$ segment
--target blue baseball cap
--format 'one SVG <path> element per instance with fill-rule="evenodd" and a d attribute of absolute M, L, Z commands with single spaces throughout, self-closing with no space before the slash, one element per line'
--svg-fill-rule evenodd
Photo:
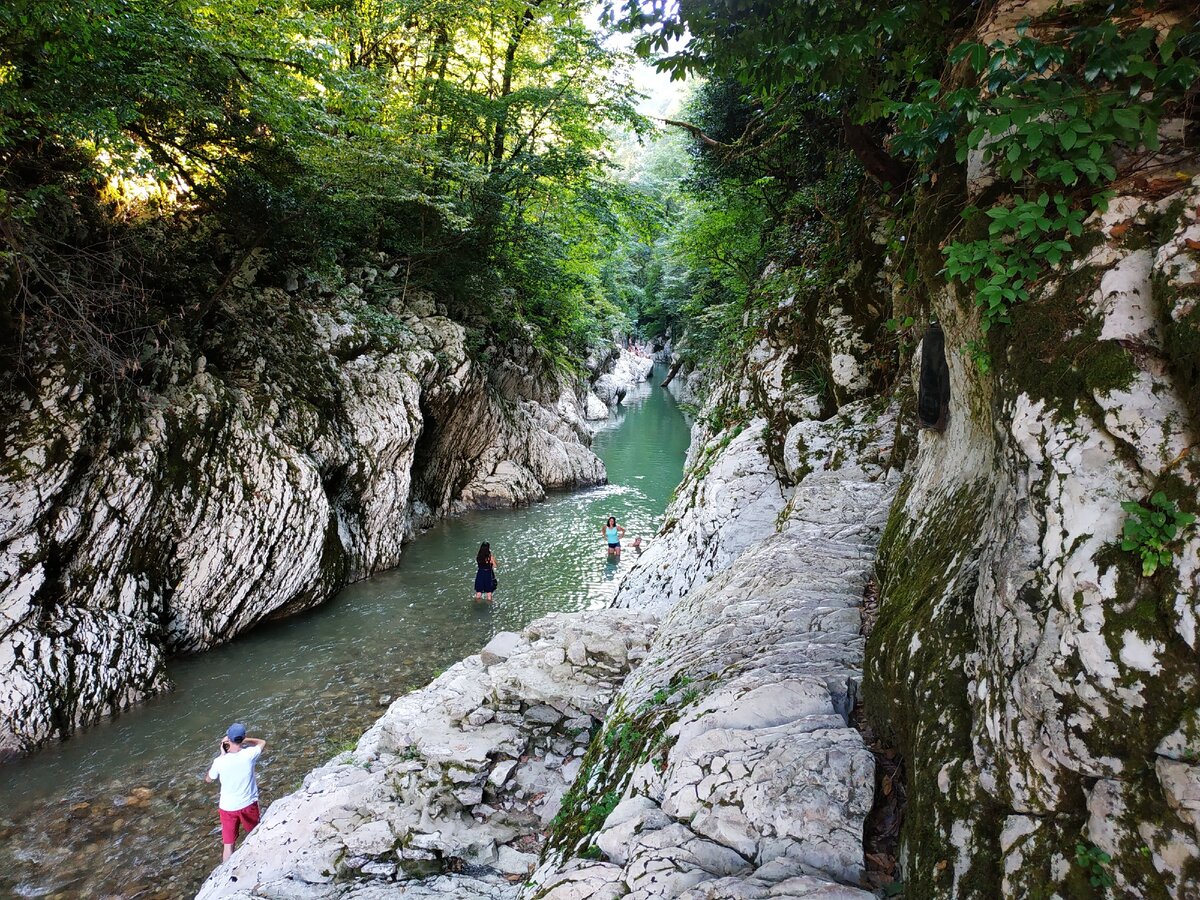
<path fill-rule="evenodd" d="M 227 729 L 227 736 L 231 741 L 240 742 L 246 737 L 246 730 L 245 726 L 239 723 L 234 723 Z"/>

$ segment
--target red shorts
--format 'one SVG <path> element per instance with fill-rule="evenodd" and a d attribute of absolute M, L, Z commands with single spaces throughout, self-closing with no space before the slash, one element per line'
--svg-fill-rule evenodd
<path fill-rule="evenodd" d="M 256 827 L 260 820 L 259 804 L 255 802 L 239 810 L 233 811 L 219 810 L 222 832 L 222 840 L 223 844 L 231 845 L 235 843 L 238 836 L 240 826 L 248 833 Z"/>

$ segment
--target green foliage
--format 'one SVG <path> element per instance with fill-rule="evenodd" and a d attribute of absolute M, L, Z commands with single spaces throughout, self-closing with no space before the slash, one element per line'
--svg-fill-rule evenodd
<path fill-rule="evenodd" d="M 588 808 L 583 818 L 583 823 L 586 830 L 593 833 L 599 830 L 608 816 L 619 803 L 620 795 L 614 791 L 610 791 L 602 796 Z"/>
<path fill-rule="evenodd" d="M 1017 183 L 1027 177 L 1069 188 L 1082 183 L 1101 184 L 1117 177 L 1109 157 L 1116 143 L 1136 147 L 1142 141 L 1150 151 L 1158 148 L 1157 125 L 1169 100 L 1189 88 L 1200 73 L 1200 63 L 1188 53 L 1195 53 L 1194 37 L 1183 27 L 1174 28 L 1158 48 L 1154 28 L 1127 26 L 1112 17 L 1089 24 L 1042 22 L 1046 41 L 1030 36 L 1028 26 L 1018 27 L 1018 40 L 987 45 L 963 42 L 948 55 L 951 64 L 964 63 L 977 78 L 975 83 L 947 90 L 934 78 L 919 84 L 915 98 L 892 105 L 901 129 L 897 148 L 924 159 L 932 159 L 940 143 L 969 125 L 965 138 L 956 142 L 956 159 L 963 162 L 970 150 L 980 150 L 1003 178 Z"/>
<path fill-rule="evenodd" d="M 633 725 L 627 722 L 622 722 L 612 729 L 606 732 L 604 741 L 605 747 L 611 750 L 615 750 L 624 755 L 639 752 L 645 739 L 645 735 Z"/>
<path fill-rule="evenodd" d="M 1068 199 L 1061 193 L 1051 195 L 1044 190 L 1033 200 L 1016 200 L 1009 204 L 994 206 L 985 212 L 989 221 L 987 239 L 951 243 L 945 250 L 947 276 L 973 290 L 976 304 L 981 308 L 981 329 L 986 334 L 995 324 L 1011 324 L 1009 313 L 1012 306 L 1029 299 L 1029 286 L 1035 282 L 1046 265 L 1057 266 L 1071 250 L 1071 244 L 1062 235 L 1082 235 L 1083 210 L 1071 209 Z M 972 219 L 979 211 L 971 208 L 963 216 Z"/>
<path fill-rule="evenodd" d="M 620 794 L 615 791 L 609 791 L 590 801 L 584 791 L 577 791 L 574 787 L 564 795 L 560 809 L 551 822 L 553 828 L 571 827 L 586 835 L 593 834 L 599 830 L 608 816 L 620 801 Z"/>
<path fill-rule="evenodd" d="M 632 771 L 639 765 L 650 760 L 660 772 L 664 768 L 666 754 L 673 741 L 665 733 L 670 724 L 677 720 L 683 707 L 694 701 L 698 694 L 689 675 L 677 674 L 649 700 L 641 704 L 631 715 L 623 709 L 623 700 L 619 700 L 606 721 L 603 730 L 594 737 L 583 759 L 580 772 L 574 783 L 564 796 L 559 810 L 551 824 L 550 845 L 589 857 L 590 837 L 599 830 L 622 796 Z"/>
<path fill-rule="evenodd" d="M 650 145 L 649 162 L 636 183 L 658 200 L 662 211 L 654 237 L 647 242 L 644 289 L 638 311 L 640 330 L 651 336 L 672 332 L 677 339 L 677 348 L 719 369 L 739 366 L 775 310 L 798 291 L 789 276 L 762 277 L 769 261 L 810 259 L 823 281 L 834 282 L 844 267 L 845 257 L 830 249 L 829 238 L 842 230 L 841 216 L 853 208 L 860 171 L 843 149 L 827 140 L 833 125 L 822 111 L 801 97 L 776 104 L 770 124 L 763 117 L 760 104 L 733 81 L 712 79 L 693 90 L 679 115 L 706 137 L 700 144 L 674 131 Z M 672 164 L 660 159 L 670 152 Z"/>
<path fill-rule="evenodd" d="M 609 3 L 609 15 L 631 29 L 643 29 L 637 49 L 643 54 L 662 53 L 658 65 L 676 75 L 705 70 L 732 81 L 760 100 L 762 124 L 746 134 L 786 134 L 799 106 L 826 116 L 824 143 L 831 143 L 830 126 L 841 131 L 878 181 L 895 188 L 896 178 L 929 185 L 950 159 L 962 164 L 973 151 L 996 172 L 1000 184 L 987 195 L 1001 198 L 988 208 L 967 211 L 972 232 L 987 226 L 987 237 L 947 241 L 945 275 L 968 289 L 981 310 L 983 339 L 972 342 L 970 353 L 984 367 L 991 365 L 985 338 L 992 327 L 1009 323 L 1012 306 L 1026 301 L 1037 284 L 1071 255 L 1087 214 L 1105 204 L 1104 187 L 1117 177 L 1117 153 L 1158 150 L 1158 124 L 1167 113 L 1181 113 L 1200 74 L 1200 37 L 1190 16 L 1163 33 L 1145 24 L 1130 1 L 1051 8 L 1036 20 L 1019 26 L 1014 40 L 953 45 L 951 35 L 970 31 L 978 13 L 974 4 L 934 0 L 896 5 L 824 0 L 801 4 L 699 2 L 677 6 L 639 0 Z M 749 148 L 743 138 L 725 153 L 743 160 Z M 908 169 L 888 153 L 909 158 Z"/>
<path fill-rule="evenodd" d="M 1122 502 L 1121 506 L 1129 515 L 1123 524 L 1121 550 L 1137 554 L 1142 559 L 1142 575 L 1147 576 L 1153 575 L 1160 565 L 1170 565 L 1174 554 L 1170 547 L 1185 528 L 1196 522 L 1196 515 L 1180 511 L 1175 503 L 1159 490 L 1153 494 L 1147 507 L 1133 501 Z"/>
<path fill-rule="evenodd" d="M 680 709 L 688 705 L 700 695 L 698 689 L 692 686 L 695 680 L 684 674 L 675 674 L 667 685 L 655 691 L 651 698 L 639 707 L 638 712 L 639 717 L 651 711 L 656 707 L 667 707 L 673 697 L 678 699 L 674 707 Z"/>
<path fill-rule="evenodd" d="M 1089 883 L 1094 887 L 1103 890 L 1113 886 L 1115 881 L 1110 871 L 1112 861 L 1111 856 L 1094 845 L 1080 842 L 1075 845 L 1075 862 L 1087 874 Z"/>
<path fill-rule="evenodd" d="M 888 5 L 859 0 L 816 0 L 798 5 L 760 0 L 737 4 L 711 0 L 673 6 L 652 0 L 611 0 L 606 5 L 609 17 L 632 29 L 642 30 L 635 49 L 642 57 L 662 52 L 658 65 L 678 78 L 694 72 L 711 72 L 746 86 L 752 92 L 772 97 L 801 85 L 809 96 L 839 109 L 847 105 L 858 121 L 876 117 L 883 105 L 910 85 L 934 77 L 940 70 L 945 32 L 968 23 L 975 13 L 969 3 L 932 1 Z"/>
<path fill-rule="evenodd" d="M 1053 40 L 1035 40 L 1023 26 L 1015 42 L 962 43 L 950 55 L 950 63 L 965 63 L 978 79 L 974 84 L 945 91 L 936 79 L 922 84 L 915 100 L 893 104 L 901 130 L 898 146 L 921 159 L 933 159 L 937 143 L 969 126 L 966 137 L 957 142 L 956 157 L 961 163 L 970 151 L 979 151 L 1000 177 L 1018 185 L 1043 186 L 1039 193 L 996 205 L 982 213 L 989 219 L 987 240 L 952 243 L 945 248 L 947 276 L 970 287 L 982 312 L 981 327 L 985 334 L 995 324 L 1008 324 L 1011 306 L 1029 299 L 1029 286 L 1071 252 L 1070 237 L 1079 237 L 1088 207 L 1104 209 L 1105 194 L 1075 199 L 1051 190 L 1085 186 L 1089 191 L 1118 177 L 1111 157 L 1117 144 L 1158 150 L 1158 125 L 1168 100 L 1186 91 L 1200 73 L 1199 61 L 1180 52 L 1195 41 L 1182 28 L 1174 28 L 1157 49 L 1154 28 L 1125 29 L 1111 18 L 1095 24 L 1070 24 L 1053 30 Z M 986 367 L 986 352 L 976 348 L 972 355 Z M 970 219 L 981 213 L 973 209 L 964 214 Z"/>
<path fill-rule="evenodd" d="M 432 290 L 461 319 L 501 341 L 533 337 L 547 355 L 563 364 L 629 321 L 626 299 L 611 297 L 603 276 L 607 249 L 633 227 L 629 192 L 609 178 L 605 150 L 614 129 L 641 129 L 626 58 L 583 25 L 584 0 L 545 4 L 514 0 L 300 2 L 296 0 L 78 0 L 23 0 L 0 8 L 0 215 L 8 247 L 0 259 L 0 278 L 12 273 L 19 283 L 12 309 L 21 329 L 50 329 L 62 345 L 110 350 L 112 368 L 128 370 L 142 342 L 113 340 L 147 325 L 210 331 L 231 309 L 230 278 L 251 252 L 267 252 L 254 268 L 267 280 L 290 268 L 328 274 L 339 261 L 380 251 L 404 265 L 407 286 Z M 177 269 L 192 261 L 205 276 L 214 264 L 221 270 L 212 281 Z"/>

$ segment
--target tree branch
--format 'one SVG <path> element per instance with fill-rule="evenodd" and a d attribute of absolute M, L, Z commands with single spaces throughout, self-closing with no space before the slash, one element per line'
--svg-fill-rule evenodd
<path fill-rule="evenodd" d="M 709 146 L 720 148 L 724 150 L 728 150 L 732 149 L 733 145 L 723 143 L 709 136 L 698 126 L 682 121 L 664 118 L 659 119 L 667 125 L 684 129 L 701 142 Z"/>
<path fill-rule="evenodd" d="M 844 111 L 842 117 L 842 125 L 847 144 L 869 174 L 882 184 L 889 185 L 892 189 L 899 188 L 911 178 L 911 165 L 902 162 L 889 154 L 881 145 L 867 126 L 853 123 Z"/>

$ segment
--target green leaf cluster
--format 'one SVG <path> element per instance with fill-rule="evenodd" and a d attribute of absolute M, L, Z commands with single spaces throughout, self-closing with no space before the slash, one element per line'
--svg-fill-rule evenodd
<path fill-rule="evenodd" d="M 1069 237 L 1079 237 L 1086 212 L 1104 206 L 1105 196 L 1094 191 L 1118 177 L 1112 158 L 1116 147 L 1159 149 L 1158 125 L 1169 102 L 1185 93 L 1200 75 L 1200 54 L 1195 54 L 1194 34 L 1176 26 L 1158 46 L 1154 28 L 1124 26 L 1109 18 L 1101 22 L 1047 27 L 1045 40 L 1034 39 L 1022 25 L 1017 40 L 990 44 L 961 43 L 950 54 L 949 63 L 966 65 L 977 81 L 946 92 L 936 79 L 924 83 L 915 101 L 892 104 L 902 130 L 898 147 L 920 159 L 930 160 L 945 137 L 969 129 L 956 146 L 956 159 L 961 162 L 974 151 L 1005 180 L 1024 192 L 1040 191 L 1035 200 L 1018 197 L 982 212 L 990 219 L 987 242 L 952 243 L 945 248 L 947 276 L 970 286 L 982 313 L 981 330 L 1008 323 L 1010 307 L 1029 298 L 1029 286 L 1072 251 Z M 1083 196 L 1067 196 L 1060 191 L 1082 187 Z M 966 212 L 968 219 L 981 213 L 973 209 Z"/>
<path fill-rule="evenodd" d="M 1075 863 L 1085 871 L 1088 877 L 1089 884 L 1097 889 L 1104 890 L 1113 887 L 1115 882 L 1110 870 L 1112 859 L 1110 855 L 1092 844 L 1085 844 L 1081 842 L 1076 844 L 1075 853 Z"/>
<path fill-rule="evenodd" d="M 827 123 L 826 143 L 845 140 L 887 191 L 898 196 L 899 181 L 933 186 L 940 169 L 972 159 L 990 168 L 999 182 L 985 193 L 993 205 L 968 212 L 968 219 L 985 218 L 988 238 L 975 238 L 981 227 L 966 228 L 969 237 L 945 244 L 945 276 L 967 287 L 982 311 L 984 334 L 971 352 L 981 365 L 988 365 L 987 330 L 1009 322 L 1012 306 L 1025 301 L 1051 268 L 1065 263 L 1090 211 L 1103 208 L 1106 187 L 1116 179 L 1118 160 L 1159 149 L 1159 126 L 1165 116 L 1185 115 L 1200 74 L 1200 33 L 1181 2 L 1162 3 L 1152 26 L 1132 0 L 1052 8 L 1018 27 L 1015 38 L 985 44 L 954 39 L 978 27 L 978 5 L 936 0 L 899 4 L 825 0 L 800 4 L 703 0 L 676 6 L 652 0 L 610 0 L 609 16 L 642 33 L 638 49 L 676 76 L 700 71 L 736 83 L 757 102 L 764 124 L 756 133 L 786 132 L 798 105 L 821 111 Z M 727 156 L 736 157 L 747 149 L 742 141 Z M 775 203 L 773 218 L 785 214 Z"/>
<path fill-rule="evenodd" d="M 1142 576 L 1152 576 L 1160 566 L 1170 565 L 1174 552 L 1169 548 L 1177 539 L 1183 530 L 1195 523 L 1197 515 L 1181 511 L 1161 490 L 1151 496 L 1148 507 L 1134 501 L 1126 501 L 1121 504 L 1123 510 L 1129 514 L 1123 525 L 1121 546 L 1122 550 L 1136 554 L 1142 559 Z"/>
<path fill-rule="evenodd" d="M 808 260 L 812 279 L 832 283 L 846 260 L 827 240 L 840 229 L 839 217 L 852 208 L 861 171 L 844 149 L 828 141 L 835 126 L 822 109 L 799 97 L 778 102 L 768 119 L 759 102 L 734 81 L 713 78 L 695 87 L 677 115 L 707 139 L 699 143 L 685 132 L 671 131 L 651 143 L 633 183 L 656 199 L 660 213 L 643 244 L 643 290 L 637 306 L 638 329 L 647 336 L 687 334 L 677 349 L 720 368 L 743 364 L 748 346 L 758 338 L 770 315 L 798 289 L 791 276 L 762 276 L 771 259 Z"/>
<path fill-rule="evenodd" d="M 985 334 L 996 324 L 1010 324 L 1009 312 L 1013 305 L 1030 299 L 1029 289 L 1048 265 L 1057 267 L 1072 248 L 1065 235 L 1079 237 L 1083 232 L 1084 211 L 1072 208 L 1064 194 L 1043 192 L 1033 200 L 1015 200 L 1009 205 L 997 205 L 984 213 L 989 220 L 987 239 L 950 243 L 945 250 L 947 276 L 971 288 L 982 313 L 981 328 Z M 964 215 L 971 219 L 979 210 L 970 210 Z"/>

